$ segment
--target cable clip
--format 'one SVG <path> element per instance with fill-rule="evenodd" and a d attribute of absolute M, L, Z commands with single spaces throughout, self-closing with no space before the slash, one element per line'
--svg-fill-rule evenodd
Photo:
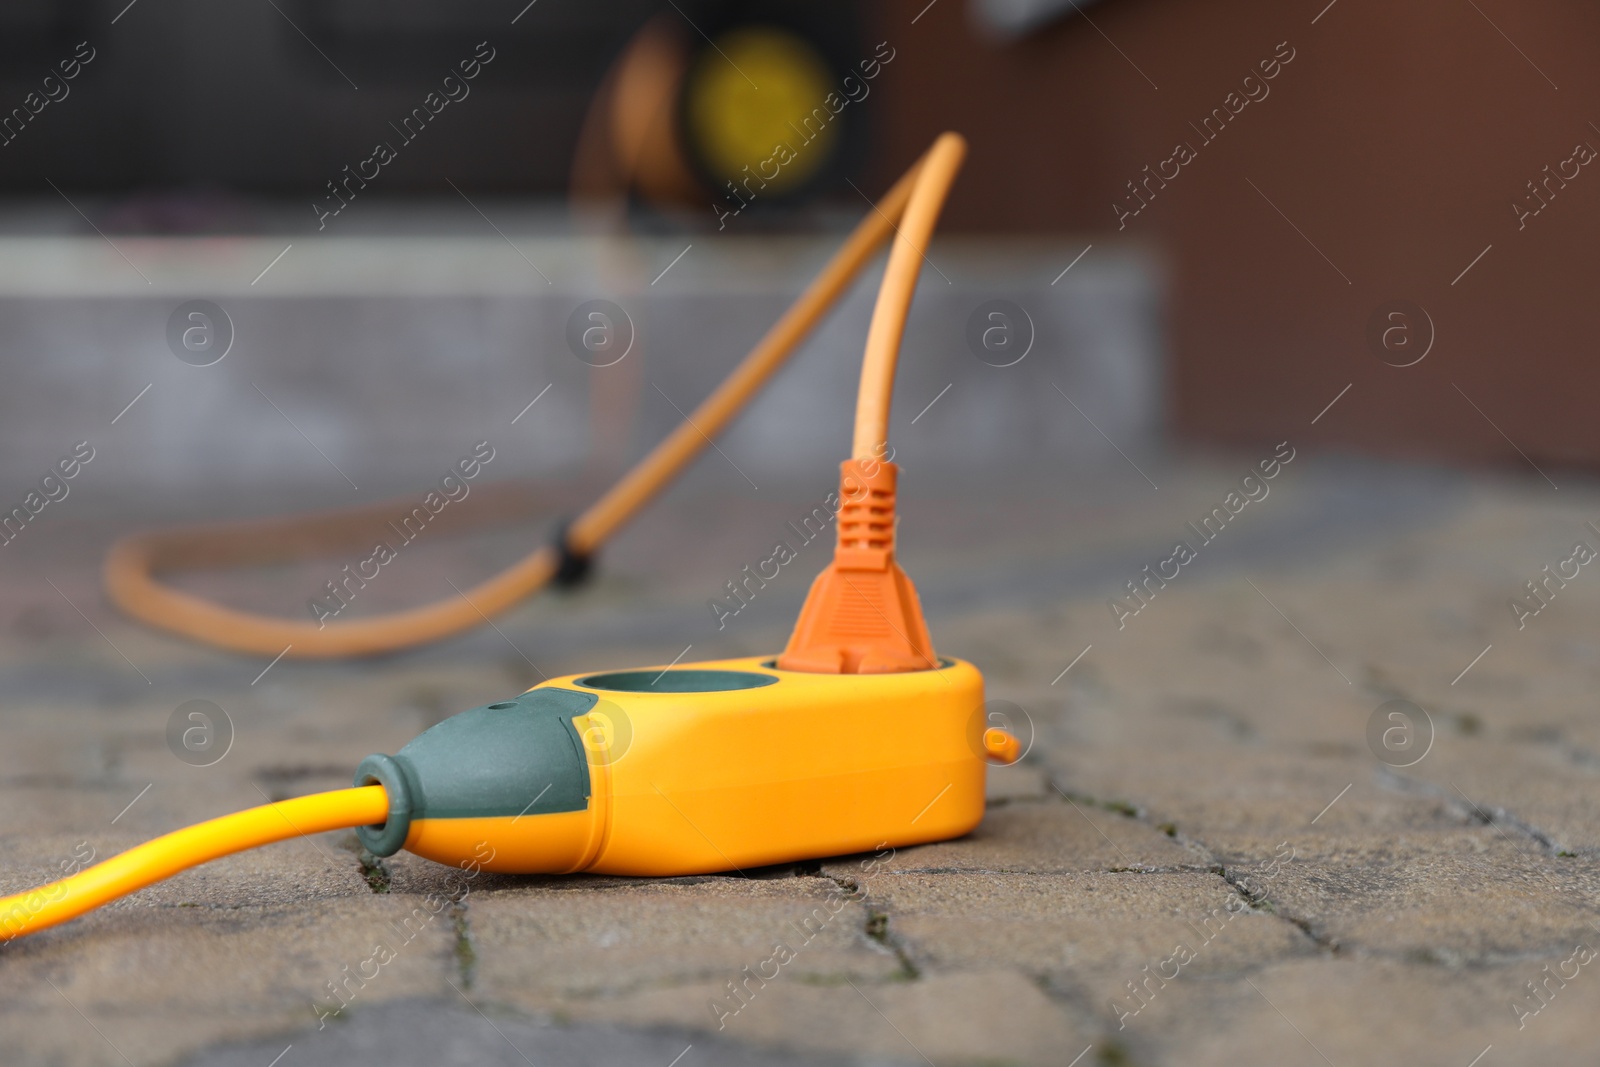
<path fill-rule="evenodd" d="M 582 585 L 590 576 L 594 558 L 593 553 L 581 553 L 569 543 L 568 535 L 572 520 L 566 517 L 557 524 L 550 543 L 558 555 L 557 568 L 551 582 L 559 588 L 570 589 Z"/>

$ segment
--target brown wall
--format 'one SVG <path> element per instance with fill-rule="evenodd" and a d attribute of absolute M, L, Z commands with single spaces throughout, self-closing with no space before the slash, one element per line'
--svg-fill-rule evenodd
<path fill-rule="evenodd" d="M 1600 145 L 1600 6 L 1575 0 L 1532 5 L 1500 0 L 1339 0 L 1312 25 L 1326 0 L 1108 0 L 1027 40 L 998 46 L 974 31 L 961 0 L 942 0 L 911 25 L 926 0 L 887 0 L 877 33 L 899 49 L 884 94 L 878 157 L 887 177 L 945 127 L 967 134 L 972 153 L 948 215 L 952 228 L 1074 232 L 1096 242 L 1128 237 L 1161 247 L 1172 264 L 1172 420 L 1188 439 L 1244 444 L 1289 438 L 1393 454 L 1524 462 L 1462 392 L 1540 465 L 1600 463 L 1600 365 L 1593 350 L 1600 319 L 1595 252 L 1600 226 L 1600 159 L 1587 166 L 1521 231 L 1510 203 L 1582 141 Z M 1437 341 L 1422 363 L 1402 369 L 1382 364 L 1364 338 L 1374 308 L 1397 297 L 1420 303 L 1436 325 Z M 1295 52 L 1293 61 L 1208 145 L 1191 128 L 1284 40 Z M 1183 139 L 1199 154 L 1118 235 L 1113 203 Z M 1354 387 L 1314 428 L 1309 422 L 1349 382 Z M 1453 287 L 1451 282 L 1489 244 L 1493 248 Z"/>

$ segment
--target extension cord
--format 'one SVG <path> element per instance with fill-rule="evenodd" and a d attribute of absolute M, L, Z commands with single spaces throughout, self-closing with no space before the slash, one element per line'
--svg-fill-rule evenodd
<path fill-rule="evenodd" d="M 249 615 L 161 586 L 153 571 L 185 562 L 261 561 L 266 547 L 289 532 L 338 525 L 337 517 L 234 528 L 225 542 L 212 529 L 148 535 L 119 543 L 107 558 L 107 587 L 116 603 L 138 618 L 222 647 L 259 651 L 308 638 L 303 655 L 332 656 L 391 651 L 458 632 L 587 561 L 599 544 L 682 468 L 774 372 L 892 229 L 896 235 L 867 337 L 852 457 L 841 465 L 836 554 L 814 583 L 787 648 L 778 656 L 572 675 L 446 719 L 392 755 L 370 755 L 356 770 L 355 787 L 266 805 L 175 831 L 39 889 L 0 899 L 0 941 L 32 934 L 205 861 L 297 835 L 350 827 L 378 857 L 406 850 L 441 863 L 515 873 L 597 873 L 650 876 L 708 873 L 923 843 L 967 834 L 983 817 L 986 764 L 1018 759 L 1017 738 L 985 723 L 982 676 L 972 665 L 935 654 L 914 588 L 894 558 L 897 467 L 886 460 L 889 409 L 900 342 L 925 248 L 966 147 L 958 136 L 946 133 L 873 211 L 797 303 L 696 413 L 557 539 L 462 598 L 389 616 L 318 627 Z"/>

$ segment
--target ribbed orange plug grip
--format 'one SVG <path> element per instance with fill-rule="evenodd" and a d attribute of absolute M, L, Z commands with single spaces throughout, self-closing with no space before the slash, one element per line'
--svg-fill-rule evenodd
<path fill-rule="evenodd" d="M 841 464 L 836 555 L 814 582 L 789 643 L 777 662 L 779 669 L 823 673 L 890 673 L 934 668 L 937 660 L 914 586 L 894 559 L 897 467 L 885 461 L 850 459 Z"/>

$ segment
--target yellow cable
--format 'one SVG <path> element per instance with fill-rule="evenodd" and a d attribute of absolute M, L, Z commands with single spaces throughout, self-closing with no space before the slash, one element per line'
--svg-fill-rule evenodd
<path fill-rule="evenodd" d="M 104 564 L 104 586 L 111 601 L 133 618 L 204 643 L 263 656 L 330 658 L 385 653 L 445 638 L 483 623 L 549 583 L 558 566 L 557 552 L 545 545 L 458 597 L 378 617 L 325 624 L 263 616 L 219 605 L 160 583 L 155 574 L 200 566 L 288 559 L 310 547 L 326 551 L 333 543 L 357 537 L 365 529 L 358 520 L 376 509 L 351 513 L 242 523 L 135 535 L 113 544 Z M 874 314 L 864 362 L 853 450 L 863 459 L 885 441 L 898 347 L 926 245 L 966 147 L 961 137 L 946 132 L 865 217 L 816 278 L 724 382 L 660 444 L 568 527 L 568 543 L 575 552 L 591 554 L 684 468 L 731 421 L 835 303 L 890 234 L 897 234 Z"/>
<path fill-rule="evenodd" d="M 375 785 L 320 793 L 261 806 L 203 822 L 154 839 L 71 876 L 30 891 L 0 898 L 0 943 L 63 923 L 103 904 L 212 859 L 289 838 L 341 828 L 382 824 L 387 817 L 387 797 L 383 787 Z"/>

